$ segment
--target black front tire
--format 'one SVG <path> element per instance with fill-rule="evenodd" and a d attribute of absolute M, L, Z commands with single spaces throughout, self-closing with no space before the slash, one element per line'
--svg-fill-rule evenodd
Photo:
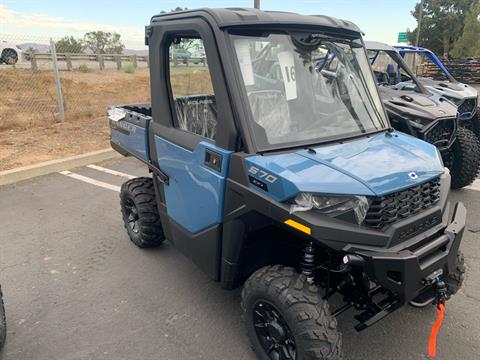
<path fill-rule="evenodd" d="M 120 195 L 122 215 L 125 227 L 132 242 L 140 248 L 146 248 L 159 246 L 165 239 L 164 234 L 156 201 L 154 185 L 152 179 L 147 177 L 140 177 L 128 181 L 122 185 Z"/>
<path fill-rule="evenodd" d="M 453 159 L 450 171 L 451 171 L 451 187 L 454 189 L 458 189 L 470 185 L 477 177 L 480 166 L 480 141 L 472 131 L 462 127 L 458 127 L 457 132 L 456 139 L 451 148 Z"/>
<path fill-rule="evenodd" d="M 298 274 L 294 269 L 278 265 L 265 267 L 257 271 L 246 281 L 242 293 L 242 309 L 248 335 L 255 351 L 261 360 L 281 359 L 312 360 L 343 360 L 342 349 L 342 335 L 337 329 L 337 320 L 330 314 L 328 302 L 322 299 L 317 287 L 307 282 L 306 275 Z M 262 308 L 268 307 L 273 315 L 258 315 L 263 313 Z"/>
<path fill-rule="evenodd" d="M 6 322 L 5 307 L 4 309 L 3 294 L 0 286 L 0 349 L 2 349 L 5 343 L 7 331 Z"/>

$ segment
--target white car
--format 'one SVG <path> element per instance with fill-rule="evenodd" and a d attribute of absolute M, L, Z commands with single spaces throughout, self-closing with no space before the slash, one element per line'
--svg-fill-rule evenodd
<path fill-rule="evenodd" d="M 22 50 L 16 45 L 12 43 L 10 43 L 6 41 L 0 41 L 0 63 L 10 64 L 14 65 L 18 61 L 22 59 Z"/>

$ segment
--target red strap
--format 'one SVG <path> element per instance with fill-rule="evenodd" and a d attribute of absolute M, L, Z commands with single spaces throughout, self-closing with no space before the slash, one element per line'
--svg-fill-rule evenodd
<path fill-rule="evenodd" d="M 432 328 L 428 346 L 428 356 L 433 358 L 436 357 L 436 339 L 444 317 L 444 313 L 445 309 L 444 304 L 439 304 L 437 308 L 437 316 L 438 316 L 436 321 Z"/>

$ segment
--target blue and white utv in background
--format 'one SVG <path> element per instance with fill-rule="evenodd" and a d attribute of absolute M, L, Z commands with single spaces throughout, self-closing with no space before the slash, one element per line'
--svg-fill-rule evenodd
<path fill-rule="evenodd" d="M 443 303 L 460 288 L 464 274 L 463 258 L 459 249 L 467 217 L 464 204 L 455 203 L 450 219 L 450 173 L 443 165 L 438 149 L 433 145 L 392 129 L 381 100 L 358 27 L 350 22 L 327 17 L 236 8 L 191 10 L 154 16 L 145 30 L 150 59 L 151 104 L 111 106 L 109 113 L 112 147 L 123 154 L 135 156 L 150 169 L 152 176 L 133 179 L 122 185 L 120 199 L 124 223 L 131 241 L 140 247 L 158 246 L 166 239 L 226 290 L 243 285 L 241 306 L 248 333 L 259 359 L 342 360 L 342 337 L 337 327 L 337 317 L 352 307 L 356 312 L 357 330 L 364 330 L 406 304 L 421 306 Z M 205 50 L 208 66 L 174 65 L 169 61 L 169 53 L 188 44 Z M 385 341 L 393 341 L 395 334 L 385 335 Z"/>
<path fill-rule="evenodd" d="M 437 56 L 431 51 L 424 48 L 405 45 L 394 46 L 407 63 L 418 77 L 418 79 L 428 90 L 434 94 L 438 94 L 453 102 L 457 106 L 460 120 L 460 125 L 468 128 L 473 131 L 480 139 L 480 113 L 478 101 L 478 92 L 474 87 L 460 82 L 455 79 Z M 427 63 L 432 63 L 438 70 L 438 77 L 433 78 L 429 75 L 424 73 L 423 65 Z"/>

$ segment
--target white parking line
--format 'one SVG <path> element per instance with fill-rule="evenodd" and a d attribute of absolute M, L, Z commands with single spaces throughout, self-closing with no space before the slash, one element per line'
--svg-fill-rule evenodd
<path fill-rule="evenodd" d="M 475 190 L 476 191 L 480 191 L 480 180 L 478 179 L 477 179 L 469 186 L 465 187 L 465 189 Z"/>
<path fill-rule="evenodd" d="M 115 191 L 120 192 L 120 187 L 118 186 L 107 183 L 90 178 L 79 174 L 73 173 L 69 171 L 61 171 L 60 174 L 79 180 L 84 182 L 104 188 Z"/>
<path fill-rule="evenodd" d="M 121 172 L 114 170 L 102 167 L 97 165 L 91 164 L 89 165 L 87 165 L 87 167 L 95 170 L 104 172 L 109 174 L 118 176 L 130 179 L 136 178 L 138 176 L 135 176 Z"/>

